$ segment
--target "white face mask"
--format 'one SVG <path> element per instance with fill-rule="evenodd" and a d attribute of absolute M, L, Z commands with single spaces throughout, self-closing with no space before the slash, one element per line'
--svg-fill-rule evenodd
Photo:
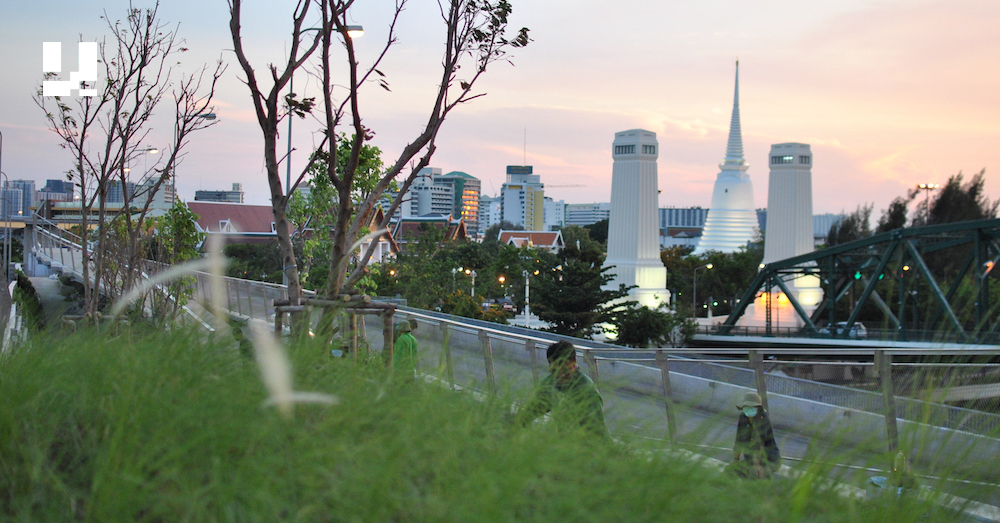
<path fill-rule="evenodd" d="M 743 407 L 742 410 L 743 414 L 747 416 L 748 418 L 752 418 L 756 416 L 758 410 L 757 407 Z"/>

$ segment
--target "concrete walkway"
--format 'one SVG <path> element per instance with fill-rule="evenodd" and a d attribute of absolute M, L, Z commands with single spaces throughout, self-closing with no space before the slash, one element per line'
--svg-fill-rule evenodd
<path fill-rule="evenodd" d="M 45 322 L 48 327 L 58 326 L 61 322 L 61 317 L 65 314 L 75 311 L 75 303 L 71 301 L 67 301 L 65 296 L 61 294 L 62 284 L 58 279 L 51 279 L 48 277 L 28 277 L 34 287 L 42 306 L 45 317 Z"/>

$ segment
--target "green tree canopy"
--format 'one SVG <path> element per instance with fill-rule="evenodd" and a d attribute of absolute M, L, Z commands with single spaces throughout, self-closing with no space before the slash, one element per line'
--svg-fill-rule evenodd
<path fill-rule="evenodd" d="M 561 264 L 547 271 L 540 272 L 533 289 L 538 289 L 534 294 L 534 310 L 540 319 L 551 324 L 547 331 L 577 337 L 590 337 L 597 331 L 598 324 L 610 322 L 616 309 L 623 305 L 615 302 L 627 296 L 629 290 L 624 284 L 617 289 L 603 289 L 614 277 L 609 273 L 610 267 L 602 268 L 603 253 L 594 249 L 580 251 L 574 245 L 565 247 L 557 256 Z"/>

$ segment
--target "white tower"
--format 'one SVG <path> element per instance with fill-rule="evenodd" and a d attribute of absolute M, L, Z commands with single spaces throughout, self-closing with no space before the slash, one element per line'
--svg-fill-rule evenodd
<path fill-rule="evenodd" d="M 767 217 L 763 263 L 767 264 L 772 262 L 814 251 L 813 233 L 811 171 L 812 157 L 809 144 L 785 143 L 771 145 Z"/>
<path fill-rule="evenodd" d="M 740 121 L 739 102 L 738 61 L 737 63 L 734 104 L 725 160 L 720 165 L 721 170 L 715 182 L 712 199 L 702 236 L 693 254 L 700 255 L 710 251 L 718 251 L 726 253 L 735 252 L 754 238 L 757 220 L 754 208 L 752 184 L 747 172 L 749 166 L 744 158 Z"/>
<path fill-rule="evenodd" d="M 809 144 L 794 143 L 772 144 L 770 155 L 770 168 L 765 243 L 763 263 L 765 264 L 814 251 L 812 191 L 811 178 L 812 155 Z M 804 276 L 794 280 L 792 287 L 799 303 L 808 309 L 815 307 L 823 297 L 817 276 Z"/>
<path fill-rule="evenodd" d="M 666 270 L 660 258 L 659 237 L 657 168 L 658 146 L 655 133 L 646 130 L 635 129 L 616 133 L 613 145 L 613 166 L 611 200 L 608 237 L 608 253 L 604 266 L 614 266 L 610 271 L 615 277 L 606 287 L 616 289 L 622 284 L 639 286 L 630 291 L 630 297 L 643 305 L 656 308 L 669 302 L 669 293 L 666 289 Z"/>

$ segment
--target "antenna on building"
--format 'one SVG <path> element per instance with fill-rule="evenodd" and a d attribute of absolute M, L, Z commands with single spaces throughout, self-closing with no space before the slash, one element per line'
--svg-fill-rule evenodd
<path fill-rule="evenodd" d="M 527 165 L 526 158 L 526 127 L 524 130 L 523 155 L 523 161 L 522 165 Z"/>

